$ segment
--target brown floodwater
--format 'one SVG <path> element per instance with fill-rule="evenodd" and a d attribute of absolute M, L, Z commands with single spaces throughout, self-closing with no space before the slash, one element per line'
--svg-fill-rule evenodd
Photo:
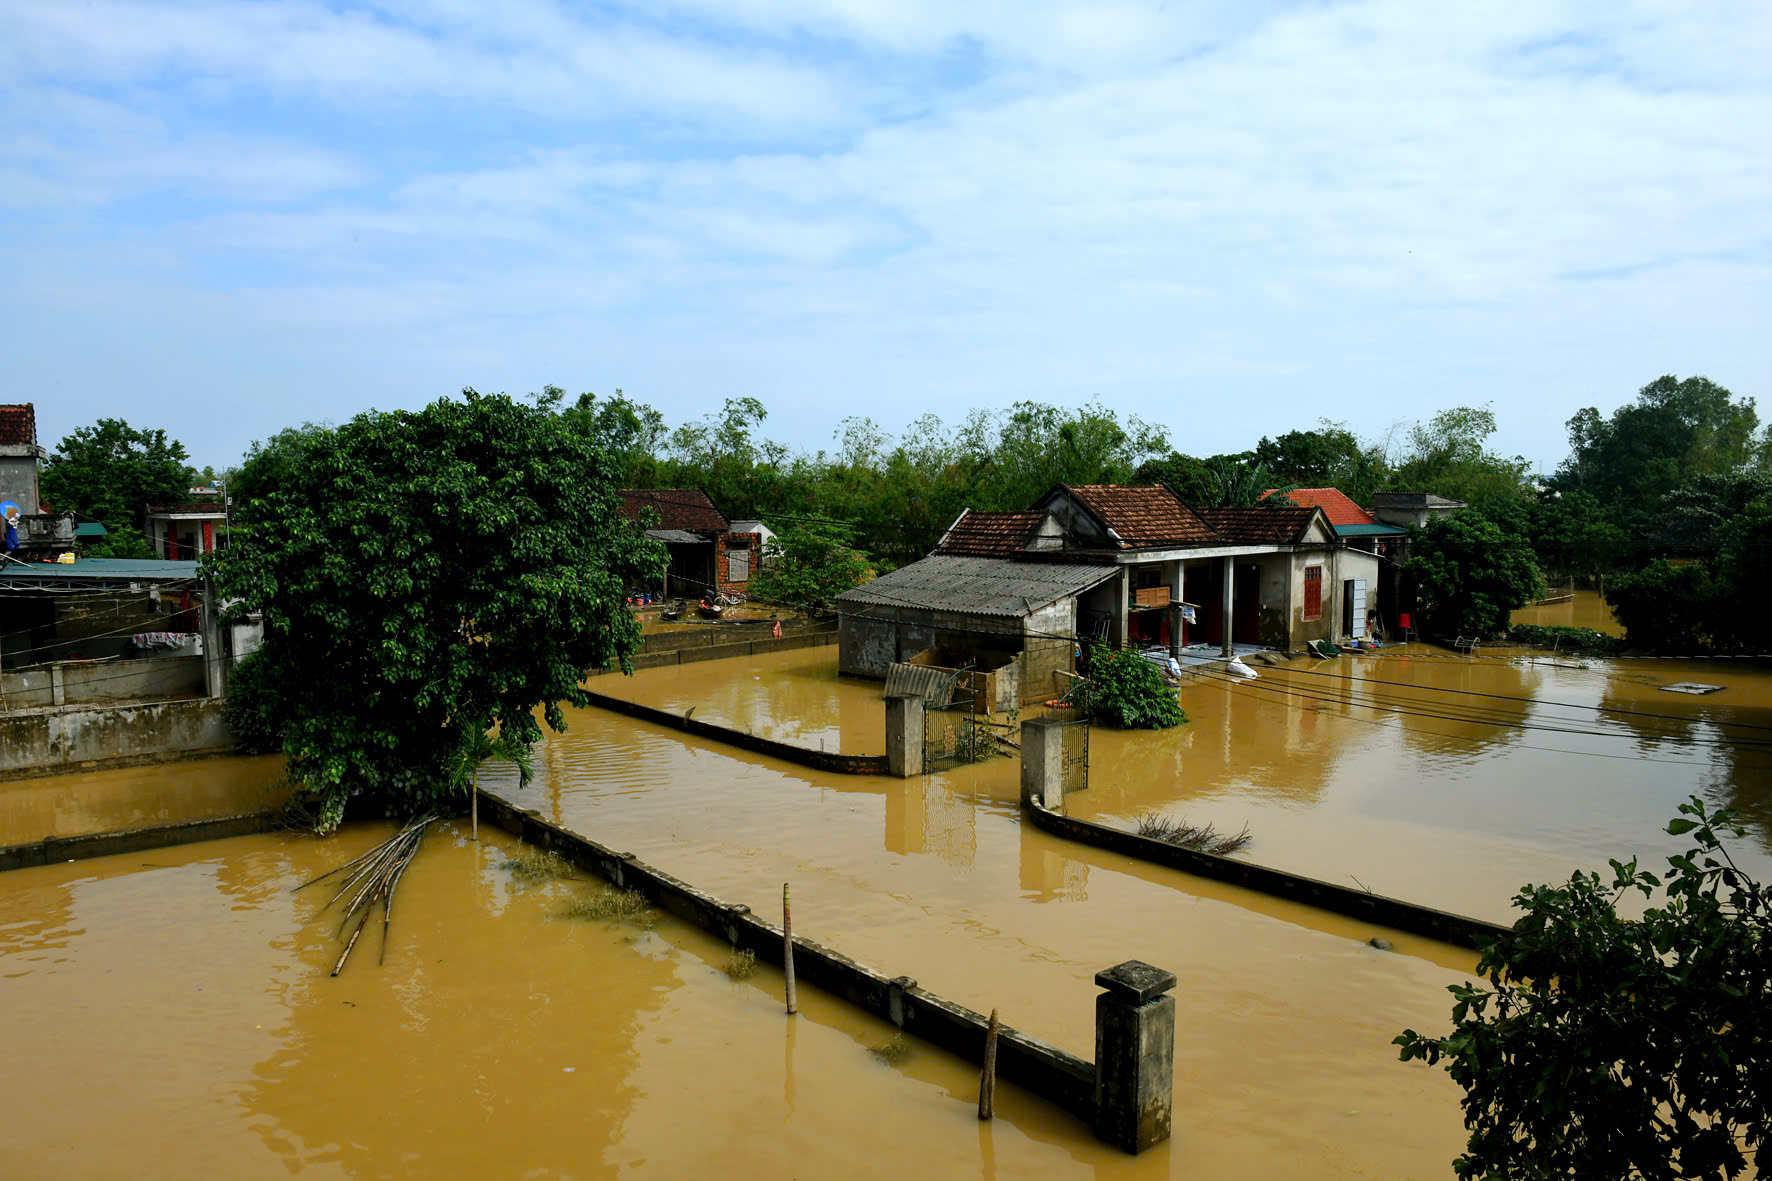
<path fill-rule="evenodd" d="M 1512 613 L 1511 624 L 1518 625 L 1553 626 L 1586 628 L 1615 636 L 1623 636 L 1623 629 L 1600 594 L 1591 590 L 1551 590 L 1547 594 L 1564 601 L 1543 603 L 1522 608 Z"/>
<path fill-rule="evenodd" d="M 598 887 L 582 879 L 528 884 L 503 868 L 515 842 L 485 829 L 477 846 L 455 825 L 430 837 L 401 886 L 385 965 L 370 934 L 339 978 L 327 977 L 339 945 L 319 887 L 292 896 L 289 888 L 387 835 L 385 826 L 354 826 L 330 841 L 275 834 L 0 874 L 0 1007 L 8 1068 L 0 1077 L 0 1110 L 5 1110 L 7 1176 L 436 1177 L 798 1176 L 1165 1177 L 1182 1157 L 1165 1149 L 1134 1163 L 1099 1145 L 1076 1120 L 1008 1087 L 998 1092 L 998 1120 L 982 1127 L 975 1117 L 976 1071 L 918 1043 L 894 1055 L 890 1027 L 804 987 L 797 1019 L 782 1015 L 778 973 L 730 978 L 726 946 L 656 913 L 635 922 L 571 917 L 569 908 Z"/>
<path fill-rule="evenodd" d="M 508 768 L 488 767 L 481 782 L 547 816 L 767 915 L 792 880 L 797 931 L 1075 1052 L 1092 1056 L 1094 972 L 1133 957 L 1177 972 L 1175 1140 L 1135 1160 L 1101 1148 L 1075 1119 L 1015 1093 L 994 1126 L 976 1124 L 974 1071 L 922 1045 L 898 1065 L 880 1059 L 889 1028 L 805 988 L 800 1023 L 780 1017 L 776 973 L 730 982 L 723 944 L 663 919 L 649 929 L 558 916 L 591 882 L 523 886 L 498 866 L 509 844 L 491 833 L 477 849 L 453 829 L 431 842 L 403 888 L 387 966 L 362 949 L 341 979 L 324 978 L 337 949 L 316 897 L 285 890 L 385 832 L 356 827 L 330 843 L 277 835 L 0 875 L 0 1004 L 15 1068 L 0 1085 L 0 1108 L 17 1117 L 9 1164 L 73 1173 L 610 1175 L 625 1168 L 748 1176 L 897 1175 L 1394 1178 L 1446 1176 L 1463 1139 L 1456 1087 L 1440 1072 L 1397 1062 L 1390 1040 L 1401 1028 L 1440 1029 L 1474 957 L 1455 949 L 1050 838 L 1019 820 L 1016 764 L 1005 759 L 908 780 L 836 776 L 782 764 L 590 709 L 538 750 L 536 783 L 519 791 Z M 1093 733 L 1090 789 L 1066 799 L 1070 813 L 1128 827 L 1147 812 L 1252 829 L 1249 859 L 1504 921 L 1514 888 L 1639 851 L 1652 863 L 1680 844 L 1658 830 L 1688 792 L 1741 807 L 1751 831 L 1736 855 L 1767 873 L 1772 677 L 1748 665 L 1453 656 L 1419 648 L 1267 668 L 1254 684 L 1198 679 L 1181 690 L 1191 723 L 1166 734 Z M 658 669 L 596 686 L 753 728 L 773 717 L 849 749 L 878 751 L 879 686 L 834 677 L 834 648 Z M 1724 685 L 1706 698 L 1661 692 L 1674 679 Z"/>
<path fill-rule="evenodd" d="M 37 841 L 49 836 L 68 836 L 235 814 L 280 805 L 288 796 L 281 756 L 246 757 L 226 756 L 169 764 L 86 771 L 69 774 L 0 781 L 0 846 Z"/>

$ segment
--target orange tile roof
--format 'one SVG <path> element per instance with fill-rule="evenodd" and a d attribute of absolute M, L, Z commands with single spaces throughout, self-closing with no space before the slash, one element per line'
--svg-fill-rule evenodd
<path fill-rule="evenodd" d="M 35 426 L 34 405 L 30 403 L 0 405 L 0 445 L 20 445 L 33 446 L 37 443 Z"/>
<path fill-rule="evenodd" d="M 1318 507 L 1323 509 L 1331 524 L 1335 526 L 1377 524 L 1376 518 L 1339 490 L 1332 488 L 1301 488 L 1290 491 L 1287 495 L 1293 505 L 1304 507 Z M 1263 494 L 1264 499 L 1274 493 L 1276 489 L 1268 489 Z"/>
<path fill-rule="evenodd" d="M 1218 540 L 1210 526 L 1194 511 L 1180 501 L 1170 489 L 1162 485 L 1135 486 L 1107 485 L 1066 486 L 1068 491 L 1118 536 L 1121 550 L 1176 544 L 1211 544 Z"/>
<path fill-rule="evenodd" d="M 936 552 L 982 556 L 1006 556 L 1023 551 L 1033 530 L 1045 516 L 1042 511 L 1008 512 L 981 511 L 968 509 L 941 540 Z"/>

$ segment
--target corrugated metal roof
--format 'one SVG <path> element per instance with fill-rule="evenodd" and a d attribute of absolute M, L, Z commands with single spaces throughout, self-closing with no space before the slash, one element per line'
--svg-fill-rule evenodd
<path fill-rule="evenodd" d="M 646 530 L 645 536 L 651 539 L 676 544 L 692 544 L 713 545 L 710 539 L 679 529 L 661 529 Z"/>
<path fill-rule="evenodd" d="M 1407 535 L 1408 530 L 1400 527 L 1378 523 L 1364 524 L 1334 525 L 1337 536 L 1346 537 L 1397 536 Z"/>
<path fill-rule="evenodd" d="M 871 606 L 905 607 L 1018 618 L 1115 577 L 1118 567 L 1028 561 L 937 553 L 843 594 L 837 602 L 851 612 Z"/>
<path fill-rule="evenodd" d="M 197 578 L 199 562 L 192 560 L 81 558 L 72 564 L 9 561 L 0 566 L 0 578 L 8 581 L 33 580 L 57 581 L 76 579 L 96 579 L 146 581 L 165 581 Z"/>

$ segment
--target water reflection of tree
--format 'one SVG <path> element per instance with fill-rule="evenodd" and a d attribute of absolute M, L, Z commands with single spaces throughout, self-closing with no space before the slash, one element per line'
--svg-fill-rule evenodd
<path fill-rule="evenodd" d="M 676 977 L 671 962 L 627 943 L 636 932 L 599 921 L 552 918 L 564 899 L 515 898 L 499 915 L 469 846 L 432 838 L 403 885 L 387 964 L 359 954 L 338 980 L 325 976 L 336 950 L 331 919 L 321 915 L 292 937 L 297 955 L 284 991 L 287 1017 L 275 1054 L 260 1062 L 240 1096 L 260 1137 L 294 1169 L 307 1162 L 334 1161 L 354 1176 L 417 1172 L 475 1176 L 520 1175 L 564 1161 L 592 1159 L 615 1142 L 635 1097 L 627 1082 L 640 1015 L 660 1008 Z M 587 883 L 569 883 L 554 889 L 586 889 Z M 483 857 L 503 856 L 487 844 Z"/>
<path fill-rule="evenodd" d="M 1691 698 L 1660 692 L 1653 680 L 1610 679 L 1599 701 L 1602 718 L 1633 733 L 1641 754 L 1710 762 L 1712 769 L 1702 792 L 1712 803 L 1735 808 L 1765 850 L 1772 853 L 1772 674 L 1756 671 L 1728 673 L 1726 689 L 1713 696 Z"/>

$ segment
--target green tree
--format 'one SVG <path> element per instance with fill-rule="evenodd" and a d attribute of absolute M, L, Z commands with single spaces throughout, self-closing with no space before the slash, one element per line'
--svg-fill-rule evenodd
<path fill-rule="evenodd" d="M 1253 460 L 1271 473 L 1276 485 L 1337 488 L 1362 506 L 1370 503 L 1372 493 L 1381 489 L 1390 472 L 1381 448 L 1362 442 L 1344 425 L 1324 420 L 1317 430 L 1288 432 L 1273 439 L 1262 437 L 1254 451 Z"/>
<path fill-rule="evenodd" d="M 573 405 L 560 412 L 570 427 L 586 435 L 592 445 L 610 456 L 617 466 L 616 478 L 620 487 L 655 487 L 657 480 L 658 455 L 668 436 L 662 414 L 652 407 L 630 399 L 618 388 L 613 396 L 600 400 L 595 393 L 582 393 Z M 564 399 L 564 390 L 551 386 L 544 388 L 543 398 Z"/>
<path fill-rule="evenodd" d="M 771 543 L 763 565 L 751 582 L 751 592 L 756 598 L 816 614 L 828 611 L 838 596 L 865 581 L 871 575 L 866 557 L 853 547 L 853 531 L 842 522 L 807 519 L 783 526 Z"/>
<path fill-rule="evenodd" d="M 252 442 L 237 472 L 232 473 L 226 493 L 235 506 L 241 506 L 294 486 L 322 451 L 333 444 L 333 428 L 329 425 L 309 422 L 297 427 L 286 428 L 267 439 Z"/>
<path fill-rule="evenodd" d="M 1588 492 L 1604 505 L 1615 524 L 1633 533 L 1652 533 L 1657 525 L 1655 517 L 1664 497 L 1699 476 L 1732 474 L 1762 458 L 1755 434 L 1759 419 L 1751 398 L 1738 399 L 1728 390 L 1704 377 L 1663 376 L 1641 388 L 1635 401 L 1620 407 L 1607 418 L 1591 407 L 1579 411 L 1568 423 L 1571 453 L 1558 475 L 1571 486 Z"/>
<path fill-rule="evenodd" d="M 1219 486 L 1217 478 L 1207 461 L 1173 451 L 1167 458 L 1147 461 L 1137 469 L 1133 482 L 1139 484 L 1159 483 L 1165 485 L 1185 504 L 1192 506 L 1216 506 L 1219 500 Z"/>
<path fill-rule="evenodd" d="M 466 793 L 474 748 L 496 726 L 501 747 L 519 757 L 542 736 L 536 709 L 556 732 L 566 727 L 562 704 L 583 705 L 582 677 L 617 662 L 625 669 L 640 640 L 638 625 L 623 605 L 624 589 L 663 566 L 663 550 L 621 517 L 609 457 L 548 409 L 470 390 L 416 412 L 366 413 L 327 433 L 325 446 L 304 448 L 276 490 L 239 507 L 232 546 L 210 559 L 222 593 L 265 618 L 265 640 L 235 680 L 235 715 L 246 731 L 280 744 L 292 776 L 312 801 L 320 832 L 335 828 L 351 805 L 397 816 L 458 805 Z"/>
<path fill-rule="evenodd" d="M 1478 510 L 1470 509 L 1430 520 L 1424 529 L 1412 530 L 1407 571 L 1415 580 L 1418 610 L 1428 631 L 1446 635 L 1496 636 L 1506 632 L 1512 612 L 1540 595 L 1541 583 L 1530 545 L 1519 531 L 1505 529 Z"/>
<path fill-rule="evenodd" d="M 1487 449 L 1487 441 L 1497 430 L 1495 415 L 1486 407 L 1456 407 L 1438 412 L 1426 423 L 1418 423 L 1411 429 L 1403 455 L 1388 483 L 1393 490 L 1435 493 L 1484 509 L 1498 502 L 1523 502 L 1530 496 L 1529 463 L 1521 457 L 1503 457 Z"/>
<path fill-rule="evenodd" d="M 1187 718 L 1179 703 L 1176 690 L 1165 682 L 1157 667 L 1134 650 L 1097 646 L 1091 650 L 1088 677 L 1080 706 L 1098 723 L 1126 729 L 1155 729 L 1172 728 L 1186 722 Z"/>
<path fill-rule="evenodd" d="M 40 479 L 41 497 L 59 511 L 71 511 L 104 524 L 109 535 L 88 549 L 93 556 L 151 557 L 155 554 L 145 535 L 146 509 L 151 505 L 186 501 L 194 478 L 184 446 L 160 429 L 135 429 L 122 419 L 102 418 L 94 426 L 80 427 L 64 438 L 49 458 Z"/>
<path fill-rule="evenodd" d="M 1631 541 L 1609 521 L 1597 499 L 1579 489 L 1565 492 L 1546 486 L 1518 516 L 1529 538 L 1540 568 L 1564 576 L 1592 578 L 1617 568 L 1630 551 Z"/>
<path fill-rule="evenodd" d="M 1676 565 L 1658 557 L 1639 571 L 1617 573 L 1608 579 L 1603 595 L 1624 631 L 1627 647 L 1682 654 L 1708 651 L 1721 642 L 1717 625 L 1718 615 L 1730 610 L 1732 597 L 1725 586 L 1720 584 L 1706 563 L 1694 562 Z"/>
<path fill-rule="evenodd" d="M 1465 1092 L 1466 1152 L 1452 1163 L 1458 1177 L 1519 1181 L 1559 1178 L 1630 1179 L 1735 1178 L 1752 1166 L 1763 1177 L 1772 1166 L 1767 1134 L 1772 1125 L 1772 966 L 1767 893 L 1736 866 L 1721 838 L 1744 835 L 1730 808 L 1712 813 L 1694 796 L 1666 830 L 1697 845 L 1670 860 L 1667 880 L 1613 859 L 1610 883 L 1596 873 L 1577 873 L 1563 886 L 1527 886 L 1513 901 L 1523 915 L 1509 932 L 1484 949 L 1477 970 L 1489 983 L 1453 985 L 1452 1033 L 1432 1038 L 1408 1029 L 1396 1039 L 1402 1060 L 1442 1063 Z M 1617 903 L 1633 893 L 1649 902 L 1640 919 L 1620 916 Z"/>

